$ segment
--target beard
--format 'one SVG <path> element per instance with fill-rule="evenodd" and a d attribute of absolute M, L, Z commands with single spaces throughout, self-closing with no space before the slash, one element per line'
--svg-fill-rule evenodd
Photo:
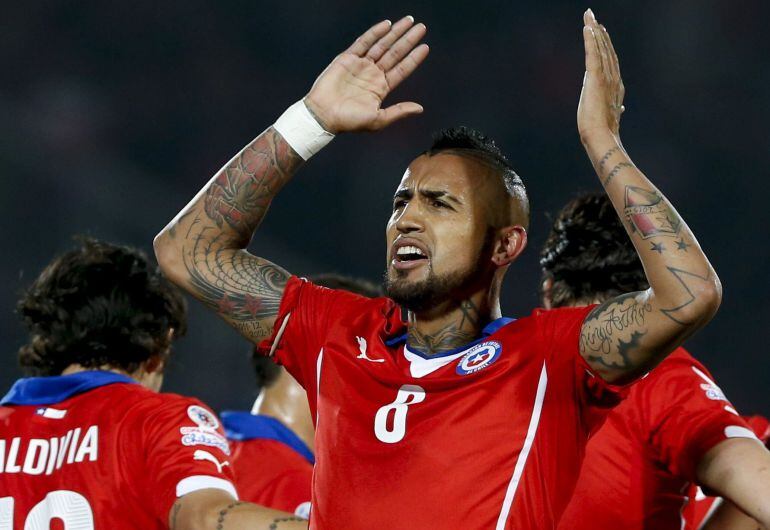
<path fill-rule="evenodd" d="M 395 277 L 391 278 L 386 269 L 384 280 L 386 295 L 398 304 L 413 312 L 419 313 L 431 309 L 440 303 L 451 298 L 463 298 L 473 291 L 473 286 L 478 284 L 484 274 L 483 267 L 484 260 L 480 258 L 470 269 L 450 272 L 439 276 L 430 267 L 427 278 L 416 281 L 410 281 L 406 280 L 407 271 L 395 271 Z"/>
<path fill-rule="evenodd" d="M 384 286 L 386 295 L 398 304 L 410 311 L 418 313 L 434 308 L 440 303 L 450 299 L 463 299 L 468 296 L 482 283 L 486 281 L 491 281 L 487 276 L 486 265 L 489 261 L 494 243 L 494 231 L 489 228 L 477 253 L 478 259 L 467 270 L 456 270 L 441 275 L 437 275 L 430 264 L 427 278 L 416 281 L 407 281 L 408 271 L 395 270 L 392 278 L 387 267 L 384 276 Z"/>

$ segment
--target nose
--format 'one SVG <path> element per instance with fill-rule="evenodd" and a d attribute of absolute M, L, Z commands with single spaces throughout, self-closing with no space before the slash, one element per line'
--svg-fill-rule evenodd
<path fill-rule="evenodd" d="M 405 207 L 401 214 L 397 219 L 396 224 L 396 228 L 399 232 L 404 234 L 423 231 L 424 226 L 422 216 L 420 210 L 418 201 L 410 201 Z"/>

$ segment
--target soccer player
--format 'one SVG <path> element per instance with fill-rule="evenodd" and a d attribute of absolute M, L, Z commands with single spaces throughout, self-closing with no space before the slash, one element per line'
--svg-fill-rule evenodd
<path fill-rule="evenodd" d="M 155 251 L 164 272 L 285 366 L 307 391 L 317 427 L 311 528 L 513 528 L 553 528 L 576 481 L 587 436 L 621 392 L 613 384 L 628 382 L 645 373 L 713 316 L 721 300 L 720 282 L 689 228 L 661 193 L 631 162 L 618 137 L 623 88 L 610 38 L 588 10 L 585 15 L 586 75 L 578 109 L 578 129 L 583 143 L 617 211 L 630 219 L 631 237 L 648 273 L 650 289 L 614 298 L 597 307 L 540 311 L 514 321 L 501 318 L 499 296 L 504 273 L 525 248 L 529 209 L 524 186 L 496 145 L 465 127 L 450 130 L 411 162 L 396 190 L 386 232 L 387 298 L 372 299 L 318 287 L 245 250 L 276 194 L 308 158 L 338 133 L 379 129 L 423 109 L 409 101 L 382 108 L 385 97 L 426 59 L 428 47 L 419 43 L 426 30 L 410 18 L 374 25 L 326 67 L 307 95 L 228 162 L 155 239 Z M 620 312 L 636 316 L 607 329 L 606 319 Z M 405 323 L 398 305 L 407 308 Z"/>
<path fill-rule="evenodd" d="M 235 482 L 241 499 L 308 518 L 311 498 L 311 483 L 314 461 L 314 428 L 305 391 L 288 372 L 254 349 L 253 359 L 258 387 L 261 391 L 250 412 L 226 411 L 221 414 L 226 435 L 230 441 Z M 312 277 L 314 284 L 329 288 L 341 289 L 371 298 L 382 295 L 376 286 L 366 281 L 335 274 L 325 274 Z"/>
<path fill-rule="evenodd" d="M 609 414 L 604 424 L 589 441 L 584 462 L 574 495 L 559 525 L 565 530 L 644 530 L 679 530 L 683 528 L 684 510 L 693 499 L 688 498 L 688 486 L 696 483 L 725 495 L 756 517 L 767 517 L 770 513 L 770 476 L 758 471 L 763 465 L 770 468 L 770 455 L 757 440 L 748 424 L 740 418 L 705 367 L 682 348 L 678 348 L 631 388 L 627 398 Z M 586 194 L 570 201 L 557 216 L 541 254 L 543 304 L 546 308 L 575 307 L 604 302 L 625 292 L 646 290 L 649 285 L 633 245 L 605 194 Z M 641 317 L 623 310 L 604 316 L 605 330 L 611 330 L 624 321 Z"/>
<path fill-rule="evenodd" d="M 18 353 L 23 369 L 38 376 L 18 380 L 0 402 L 0 529 L 47 529 L 51 526 L 68 530 L 115 529 L 283 529 L 308 527 L 295 517 L 238 501 L 229 464 L 230 451 L 217 417 L 199 401 L 173 394 L 158 394 L 172 342 L 186 331 L 186 309 L 183 297 L 140 252 L 134 249 L 86 239 L 80 246 L 53 260 L 19 301 L 18 310 L 30 332 L 29 342 Z"/>

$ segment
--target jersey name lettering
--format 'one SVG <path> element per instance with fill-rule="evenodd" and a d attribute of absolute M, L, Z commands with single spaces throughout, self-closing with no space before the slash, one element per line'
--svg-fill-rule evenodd
<path fill-rule="evenodd" d="M 84 435 L 82 429 L 78 428 L 68 431 L 64 436 L 47 439 L 30 439 L 24 452 L 20 453 L 22 445 L 22 438 L 16 437 L 9 440 L 0 439 L 0 473 L 24 473 L 32 475 L 50 475 L 54 470 L 58 470 L 65 464 L 79 463 L 86 461 L 96 461 L 98 456 L 98 426 L 94 425 L 88 428 Z"/>

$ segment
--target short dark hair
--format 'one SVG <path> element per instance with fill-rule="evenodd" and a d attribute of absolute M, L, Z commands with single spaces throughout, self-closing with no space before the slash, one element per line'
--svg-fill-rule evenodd
<path fill-rule="evenodd" d="M 156 355 L 167 355 L 172 341 L 186 333 L 186 303 L 180 292 L 162 276 L 157 266 L 149 261 L 145 253 L 134 248 L 116 245 L 80 236 L 79 246 L 55 258 L 42 272 L 18 301 L 17 310 L 29 332 L 29 342 L 20 348 L 18 356 L 22 369 L 30 375 L 57 375 L 70 365 L 79 364 L 87 368 L 107 366 L 133 372 L 144 362 Z"/>
<path fill-rule="evenodd" d="M 528 225 L 530 208 L 528 195 L 522 179 L 514 170 L 507 158 L 493 140 L 479 131 L 465 126 L 441 129 L 433 134 L 433 142 L 431 146 L 424 154 L 431 156 L 437 153 L 449 151 L 456 151 L 471 155 L 497 170 L 509 195 L 516 198 L 520 202 L 525 226 Z"/>
<path fill-rule="evenodd" d="M 649 287 L 641 262 L 611 202 L 604 193 L 588 193 L 577 196 L 564 206 L 554 221 L 551 231 L 541 252 L 540 263 L 544 281 L 551 278 L 550 301 L 553 307 L 577 304 L 588 304 L 595 300 L 602 301 L 623 293 L 643 290 Z"/>
<path fill-rule="evenodd" d="M 344 290 L 370 298 L 375 298 L 383 295 L 382 288 L 367 280 L 352 277 L 334 273 L 325 273 L 310 276 L 308 279 L 318 285 L 332 289 L 339 289 Z M 252 349 L 252 360 L 255 371 L 257 386 L 261 389 L 271 386 L 278 378 L 281 372 L 281 368 L 270 358 L 260 354 L 256 347 Z"/>

